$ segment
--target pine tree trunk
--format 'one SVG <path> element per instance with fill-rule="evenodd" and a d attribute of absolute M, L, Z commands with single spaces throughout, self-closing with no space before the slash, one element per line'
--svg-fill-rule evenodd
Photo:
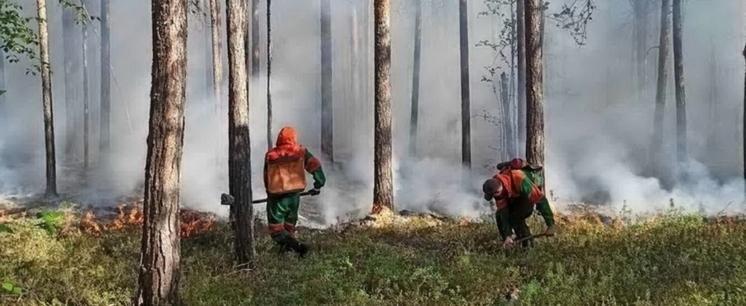
<path fill-rule="evenodd" d="M 415 31 L 414 36 L 413 72 L 412 77 L 411 111 L 410 126 L 409 153 L 410 157 L 416 157 L 417 153 L 417 139 L 418 123 L 419 107 L 420 75 L 421 70 L 420 66 L 421 58 L 421 17 L 422 5 L 420 1 L 416 1 Z"/>
<path fill-rule="evenodd" d="M 255 249 L 251 181 L 251 176 L 249 106 L 247 79 L 245 40 L 247 27 L 245 0 L 228 0 L 227 5 L 229 77 L 229 185 L 230 193 L 235 199 L 235 203 L 231 206 L 232 226 L 235 234 L 234 239 L 234 246 L 237 260 L 239 264 L 254 267 L 255 261 Z"/>
<path fill-rule="evenodd" d="M 373 213 L 378 213 L 385 207 L 394 209 L 392 157 L 392 125 L 390 75 L 391 54 L 390 19 L 390 0 L 374 0 L 374 38 L 375 44 L 374 65 L 375 73 L 374 148 L 374 186 Z"/>
<path fill-rule="evenodd" d="M 350 66 L 351 76 L 350 78 L 352 87 L 352 108 L 353 114 L 359 114 L 359 109 L 358 107 L 361 103 L 366 104 L 361 99 L 360 92 L 361 94 L 360 81 L 360 58 L 359 51 L 360 47 L 359 30 L 359 25 L 358 8 L 354 2 L 352 5 L 351 29 L 352 29 L 350 45 L 351 67 Z M 347 134 L 351 136 L 351 133 Z"/>
<path fill-rule="evenodd" d="M 7 89 L 5 77 L 5 54 L 1 48 L 0 51 L 0 129 L 4 130 L 8 127 L 5 126 L 7 116 L 8 108 L 6 104 L 7 100 L 6 99 L 7 94 Z M 2 154 L 1 150 L 0 154 Z"/>
<path fill-rule="evenodd" d="M 250 61 L 251 76 L 248 80 L 250 86 L 251 82 L 256 82 L 260 77 L 260 34 L 259 19 L 260 15 L 259 4 L 259 0 L 251 0 L 251 17 L 250 26 L 251 24 L 250 35 L 251 38 L 246 40 L 247 45 L 246 50 L 247 52 L 251 50 Z M 272 147 L 272 142 L 270 138 L 268 141 L 268 148 Z M 249 48 L 249 42 L 250 44 L 250 49 Z M 248 38 L 249 33 L 247 33 Z"/>
<path fill-rule="evenodd" d="M 107 158 L 110 151 L 110 140 L 111 136 L 110 129 L 111 105 L 111 58 L 110 25 L 109 21 L 110 13 L 110 0 L 100 0 L 101 10 L 100 19 L 101 25 L 101 47 L 100 51 L 101 71 L 100 93 L 101 97 L 99 146 L 102 157 Z"/>
<path fill-rule="evenodd" d="M 152 0 L 152 33 L 153 59 L 151 71 L 151 98 L 147 156 L 145 174 L 144 215 L 139 272 L 139 284 L 134 303 L 138 305 L 180 305 L 178 290 L 180 277 L 180 252 L 179 219 L 181 162 L 184 132 L 184 116 L 187 58 L 187 2 L 178 0 Z"/>
<path fill-rule="evenodd" d="M 502 112 L 503 136 L 504 160 L 510 159 L 516 156 L 514 140 L 511 136 L 513 134 L 512 125 L 510 120 L 511 108 L 511 101 L 509 93 L 509 87 L 507 74 L 503 72 L 500 76 L 500 92 Z"/>
<path fill-rule="evenodd" d="M 650 2 L 644 1 L 632 1 L 632 5 L 634 20 L 633 24 L 634 30 L 633 34 L 634 40 L 635 71 L 636 73 L 636 90 L 638 93 L 638 99 L 642 100 L 643 96 L 642 94 L 647 83 L 646 72 L 646 54 L 647 42 L 648 10 L 650 7 Z"/>
<path fill-rule="evenodd" d="M 221 53 L 222 55 L 220 36 L 220 3 L 216 0 L 209 0 L 210 22 L 211 37 L 212 73 L 211 80 L 212 78 L 212 84 L 211 84 L 213 96 L 216 104 L 216 110 L 219 111 L 222 104 L 221 99 L 222 95 L 220 91 L 220 87 L 222 83 L 222 68 Z"/>
<path fill-rule="evenodd" d="M 221 23 L 220 16 L 220 2 L 217 0 L 206 0 L 206 8 L 209 13 L 209 33 L 206 29 L 207 39 L 210 51 L 208 54 L 208 59 L 211 63 L 212 68 L 208 75 L 208 97 L 215 103 L 214 108 L 214 114 L 220 128 L 222 125 L 222 120 L 223 106 L 221 88 L 223 83 L 222 79 L 223 75 L 222 68 L 222 46 L 220 28 Z M 216 165 L 220 164 L 221 160 L 219 152 L 223 149 L 223 139 L 220 137 L 215 137 L 215 161 Z"/>
<path fill-rule="evenodd" d="M 668 75 L 668 57 L 670 50 L 671 31 L 670 27 L 671 25 L 669 15 L 671 8 L 671 0 L 662 0 L 660 38 L 659 44 L 658 73 L 655 110 L 654 114 L 653 137 L 653 141 L 651 147 L 651 169 L 655 170 L 655 175 L 659 177 L 663 175 L 662 163 L 663 137 L 663 126 Z"/>
<path fill-rule="evenodd" d="M 461 110 L 462 132 L 461 150 L 462 154 L 462 165 L 468 169 L 471 169 L 471 127 L 470 123 L 471 115 L 470 103 L 469 62 L 468 21 L 468 17 L 467 0 L 459 0 L 459 19 L 460 41 L 460 61 L 461 83 Z"/>
<path fill-rule="evenodd" d="M 83 75 L 83 153 L 84 169 L 88 169 L 90 161 L 89 150 L 89 143 L 90 135 L 89 130 L 90 114 L 89 110 L 90 106 L 89 79 L 88 72 L 88 47 L 87 49 L 88 41 L 88 22 L 87 20 L 81 25 L 82 31 L 82 40 L 81 49 L 82 47 Z"/>
<path fill-rule="evenodd" d="M 333 149 L 333 114 L 332 77 L 332 51 L 331 16 L 331 11 L 330 0 L 321 0 L 320 20 L 321 28 L 321 95 L 322 103 L 321 134 L 321 149 L 323 154 L 331 161 L 333 161 L 334 150 Z"/>
<path fill-rule="evenodd" d="M 521 148 L 526 145 L 527 138 L 526 133 L 527 127 L 526 122 L 527 118 L 526 109 L 526 89 L 526 77 L 527 71 L 526 64 L 526 17 L 525 0 L 517 0 L 517 6 L 516 10 L 517 18 L 517 87 L 517 128 L 518 148 Z M 517 152 L 522 155 L 523 152 Z"/>
<path fill-rule="evenodd" d="M 681 168 L 687 160 L 688 153 L 687 150 L 687 122 L 685 82 L 683 56 L 683 36 L 681 6 L 681 0 L 673 0 L 673 38 L 674 60 L 675 85 L 676 89 L 677 139 L 677 151 L 678 167 Z"/>
<path fill-rule="evenodd" d="M 63 9 L 62 17 L 63 27 L 64 75 L 65 99 L 65 123 L 64 160 L 69 161 L 74 160 L 76 153 L 75 149 L 77 136 L 76 130 L 77 116 L 78 112 L 77 105 L 78 93 L 77 88 L 80 80 L 78 76 L 80 64 L 77 51 L 79 46 L 77 44 L 79 37 L 79 33 L 76 29 L 75 14 L 72 9 Z"/>
<path fill-rule="evenodd" d="M 37 0 L 37 8 L 39 28 L 39 49 L 42 86 L 42 92 L 43 112 L 45 131 L 46 165 L 46 196 L 51 197 L 57 197 L 56 179 L 55 148 L 53 111 L 52 87 L 50 70 L 48 30 L 46 4 L 46 0 Z"/>
<path fill-rule="evenodd" d="M 508 158 L 513 158 L 518 156 L 517 148 L 518 136 L 516 132 L 517 126 L 517 107 L 516 87 L 518 82 L 517 79 L 517 69 L 518 37 L 517 30 L 518 22 L 516 18 L 516 2 L 511 1 L 510 5 L 511 15 L 511 38 L 510 43 L 511 47 L 510 70 L 509 95 L 510 113 L 506 114 L 506 119 L 510 128 L 511 132 L 508 136 L 510 145 Z"/>
<path fill-rule="evenodd" d="M 271 0 L 267 0 L 266 18 L 267 28 L 267 38 L 266 36 L 267 44 L 266 50 L 267 54 L 267 86 L 266 90 L 267 110 L 267 136 L 268 150 L 273 147 L 272 140 L 272 98 L 271 83 L 272 61 L 272 47 L 271 24 Z"/>
<path fill-rule="evenodd" d="M 540 165 L 544 165 L 544 122 L 543 99 L 543 54 L 541 38 L 541 27 L 542 11 L 541 0 L 526 0 L 525 7 L 526 49 L 526 93 L 527 91 L 526 100 L 526 158 L 529 163 Z"/>

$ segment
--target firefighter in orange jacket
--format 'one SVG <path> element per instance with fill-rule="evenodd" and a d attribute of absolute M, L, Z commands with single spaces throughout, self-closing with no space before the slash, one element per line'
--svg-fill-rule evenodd
<path fill-rule="evenodd" d="M 264 183 L 268 195 L 267 214 L 269 229 L 272 239 L 285 251 L 294 251 L 304 257 L 309 250 L 308 246 L 297 241 L 295 236 L 300 200 L 300 194 L 306 187 L 306 172 L 311 174 L 314 181 L 311 195 L 318 195 L 326 180 L 320 161 L 316 158 L 304 147 L 297 143 L 297 133 L 293 127 L 283 127 L 279 133 L 275 147 L 268 151 L 265 156 L 264 177 Z"/>
<path fill-rule="evenodd" d="M 539 182 L 541 176 L 525 166 L 525 162 L 521 164 L 522 160 L 516 160 L 498 165 L 499 173 L 484 183 L 483 188 L 484 195 L 486 200 L 495 199 L 497 208 L 496 219 L 497 225 L 506 247 L 512 246 L 513 242 L 512 235 L 514 231 L 518 239 L 529 237 L 531 233 L 525 220 L 533 213 L 535 207 L 542 215 L 547 226 L 546 235 L 553 235 L 555 230 L 553 214 Z M 523 246 L 529 246 L 530 239 L 523 241 Z"/>

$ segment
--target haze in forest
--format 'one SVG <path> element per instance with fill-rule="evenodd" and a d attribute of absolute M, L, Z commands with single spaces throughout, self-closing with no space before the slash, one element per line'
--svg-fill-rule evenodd
<path fill-rule="evenodd" d="M 657 51 L 647 52 L 646 88 L 642 91 L 635 89 L 632 42 L 632 13 L 628 1 L 598 0 L 585 45 L 579 47 L 571 36 L 548 19 L 544 43 L 548 189 L 557 206 L 580 202 L 608 205 L 616 211 L 624 207 L 640 212 L 667 208 L 672 198 L 676 206 L 709 214 L 743 210 L 741 141 L 743 65 L 740 44 L 745 33 L 742 1 L 687 1 L 684 9 L 685 53 L 688 105 L 690 161 L 685 169 L 687 179 L 675 184 L 647 176 L 654 103 Z M 476 46 L 478 41 L 494 39 L 503 24 L 496 17 L 479 14 L 486 9 L 482 1 L 469 1 L 473 171 L 469 173 L 460 168 L 460 100 L 457 1 L 431 0 L 423 1 L 419 155 L 415 160 L 407 157 L 414 20 L 412 1 L 396 1 L 392 10 L 392 95 L 394 130 L 396 208 L 474 217 L 489 209 L 478 188 L 493 171 L 496 163 L 508 157 L 499 155 L 497 126 L 482 117 L 482 113 L 494 114 L 500 103 L 488 82 L 480 81 L 486 66 L 501 62 L 490 49 Z M 332 11 L 335 166 L 326 161 L 330 186 L 308 204 L 322 206 L 322 224 L 366 213 L 372 201 L 373 153 L 372 9 L 362 1 L 333 1 Z M 110 204 L 119 195 L 138 195 L 143 180 L 149 103 L 151 47 L 149 2 L 144 0 L 112 1 L 112 159 L 91 173 L 89 188 L 73 188 L 75 175 L 66 174 L 63 150 L 59 150 L 60 191 L 91 204 Z M 301 141 L 320 157 L 320 119 L 319 2 L 313 1 L 274 0 L 272 9 L 274 134 L 285 124 L 298 127 Z M 219 205 L 219 193 L 227 191 L 227 97 L 219 110 L 208 95 L 209 43 L 205 17 L 197 13 L 189 15 L 187 102 L 182 191 L 185 206 L 227 214 L 227 209 Z M 7 122 L 0 123 L 0 195 L 15 196 L 41 192 L 44 179 L 42 119 L 38 76 L 26 74 L 30 63 L 7 64 Z M 264 197 L 261 170 L 266 144 L 265 78 L 253 81 L 250 92 L 254 198 Z M 49 5 L 49 22 L 58 146 L 62 147 L 64 136 L 64 86 L 61 10 L 58 5 Z M 675 169 L 674 105 L 673 82 L 671 78 L 666 111 L 664 150 L 668 169 Z M 659 6 L 651 10 L 647 41 L 652 51 L 658 42 Z M 97 67 L 98 27 L 94 22 L 90 39 L 90 66 Z M 265 16 L 260 14 L 262 75 L 265 71 Z M 98 69 L 91 69 L 91 97 L 98 97 Z M 353 30 L 360 43 L 355 53 L 352 48 Z M 32 1 L 22 1 L 31 17 Z M 93 16 L 99 8 L 90 7 Z"/>

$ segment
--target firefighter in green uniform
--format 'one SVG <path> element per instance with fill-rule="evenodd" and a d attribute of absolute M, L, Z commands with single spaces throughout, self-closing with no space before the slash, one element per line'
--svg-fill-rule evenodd
<path fill-rule="evenodd" d="M 310 249 L 307 245 L 299 242 L 295 237 L 300 199 L 300 194 L 306 187 L 306 172 L 310 173 L 314 179 L 311 195 L 318 195 L 326 180 L 320 161 L 316 158 L 304 147 L 297 143 L 297 134 L 294 128 L 285 126 L 279 133 L 275 147 L 268 151 L 265 156 L 264 177 L 264 183 L 268 194 L 267 211 L 268 224 L 271 237 L 284 251 L 293 251 L 304 257 Z"/>
<path fill-rule="evenodd" d="M 498 164 L 499 173 L 484 183 L 483 190 L 485 199 L 489 201 L 495 199 L 497 207 L 496 220 L 499 231 L 503 239 L 505 248 L 513 245 L 513 231 L 518 239 L 529 237 L 531 234 L 525 220 L 532 214 L 535 208 L 542 216 L 547 227 L 544 234 L 551 236 L 555 234 L 555 224 L 552 210 L 542 188 L 543 182 L 541 175 L 541 167 L 531 166 L 519 158 L 512 161 Z M 530 238 L 523 241 L 523 246 L 529 246 Z"/>

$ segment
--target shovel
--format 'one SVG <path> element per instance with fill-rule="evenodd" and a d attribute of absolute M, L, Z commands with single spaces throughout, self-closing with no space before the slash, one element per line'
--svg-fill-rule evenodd
<path fill-rule="evenodd" d="M 235 203 L 235 199 L 232 195 L 224 193 L 222 194 L 221 195 L 221 205 L 232 205 Z M 250 203 L 255 204 L 265 203 L 268 201 L 268 197 L 263 199 L 254 200 Z M 299 194 L 300 197 L 305 196 L 312 195 L 313 190 L 309 190 Z"/>

